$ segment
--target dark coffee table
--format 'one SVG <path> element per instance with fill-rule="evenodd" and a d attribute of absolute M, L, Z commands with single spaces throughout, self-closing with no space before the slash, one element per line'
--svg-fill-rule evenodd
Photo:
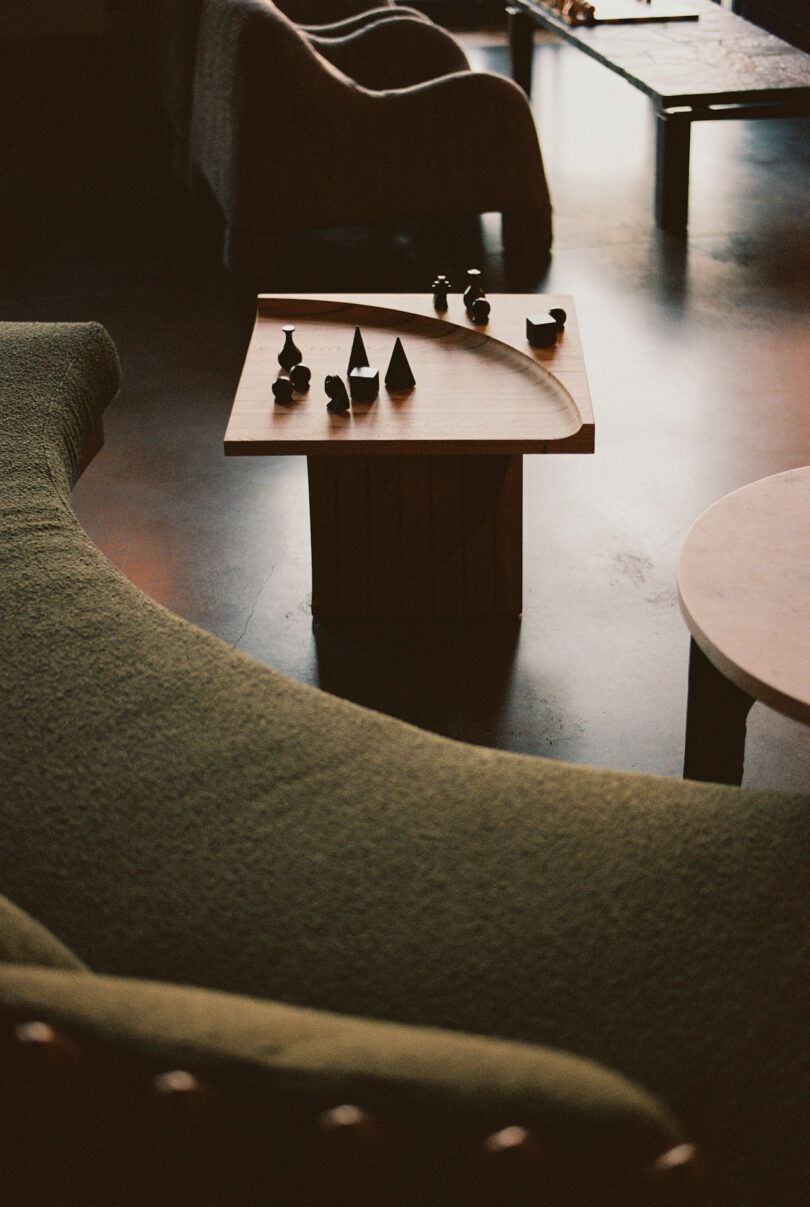
<path fill-rule="evenodd" d="M 708 0 L 684 0 L 683 7 L 699 12 L 697 20 L 572 27 L 536 0 L 508 0 L 512 76 L 529 95 L 531 87 L 533 32 L 536 24 L 553 31 L 627 80 L 651 99 L 656 122 L 656 160 L 655 219 L 662 229 L 679 234 L 687 227 L 691 122 L 695 121 L 796 116 L 810 114 L 810 56 Z"/>

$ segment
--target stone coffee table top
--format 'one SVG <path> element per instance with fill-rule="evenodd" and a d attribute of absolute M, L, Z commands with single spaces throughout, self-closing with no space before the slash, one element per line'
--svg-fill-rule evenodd
<path fill-rule="evenodd" d="M 530 12 L 536 19 L 612 69 L 650 96 L 662 108 L 684 103 L 693 104 L 699 96 L 714 104 L 747 100 L 784 100 L 810 98 L 810 56 L 709 0 L 689 0 L 683 7 L 699 11 L 698 21 L 653 22 L 640 24 L 610 24 L 573 27 L 535 0 L 510 0 L 510 6 Z"/>

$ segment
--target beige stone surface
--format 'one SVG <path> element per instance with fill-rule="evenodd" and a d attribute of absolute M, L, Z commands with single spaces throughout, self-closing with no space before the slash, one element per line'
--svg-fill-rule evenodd
<path fill-rule="evenodd" d="M 682 611 L 694 639 L 716 667 L 747 694 L 800 721 L 810 722 L 810 465 L 778 474 L 743 487 L 715 503 L 696 521 L 683 545 L 678 570 L 678 586 Z"/>

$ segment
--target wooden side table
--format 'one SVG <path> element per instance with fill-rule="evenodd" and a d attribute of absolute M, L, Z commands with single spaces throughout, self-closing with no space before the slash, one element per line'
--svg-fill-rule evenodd
<path fill-rule="evenodd" d="M 416 295 L 260 296 L 254 330 L 224 440 L 226 455 L 307 455 L 312 563 L 312 609 L 314 616 L 519 616 L 522 610 L 523 453 L 591 453 L 594 448 L 594 420 L 572 298 L 494 294 L 487 323 L 474 324 L 456 290 L 446 312 L 436 313 L 431 293 Z M 372 403 L 354 403 L 344 415 L 325 410 L 324 375 L 345 375 L 355 328 L 360 328 L 370 365 L 379 369 L 380 393 Z M 288 324 L 312 373 L 311 389 L 288 405 L 275 405 L 270 387 L 280 372 L 277 356 Z M 553 346 L 536 349 L 527 340 L 526 318 L 562 306 L 568 318 Z M 384 377 L 396 338 L 400 338 L 417 383 L 405 392 L 385 388 Z"/>
<path fill-rule="evenodd" d="M 678 588 L 681 608 L 691 635 L 684 777 L 739 785 L 743 772 L 746 718 L 755 699 L 803 723 L 810 723 L 810 466 L 769 477 L 737 490 L 710 507 L 692 527 L 683 546 L 678 567 Z"/>

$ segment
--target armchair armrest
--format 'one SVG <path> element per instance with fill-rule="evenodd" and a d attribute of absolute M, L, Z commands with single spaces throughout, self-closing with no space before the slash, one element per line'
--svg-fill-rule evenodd
<path fill-rule="evenodd" d="M 2 966 L 0 970 L 0 1071 L 5 1092 L 0 1111 L 0 1177 L 5 1203 L 103 1201 L 107 1207 L 131 1207 L 175 1200 L 166 1190 L 195 1187 L 188 1202 L 246 1207 L 261 1202 L 364 1202 L 371 1182 L 378 1190 L 373 1202 L 474 1202 L 490 1207 L 513 1201 L 516 1172 L 535 1202 L 538 1186 L 561 1185 L 570 1203 L 608 1202 L 658 1203 L 643 1194 L 646 1181 L 664 1154 L 681 1147 L 681 1133 L 664 1108 L 634 1085 L 598 1065 L 549 1049 L 426 1028 L 377 1022 L 191 988 L 60 971 Z M 39 1177 L 60 1186 L 60 1162 L 73 1190 L 65 1197 L 37 1196 Z M 7 1197 L 9 1171 L 25 1173 L 27 1198 Z"/>

